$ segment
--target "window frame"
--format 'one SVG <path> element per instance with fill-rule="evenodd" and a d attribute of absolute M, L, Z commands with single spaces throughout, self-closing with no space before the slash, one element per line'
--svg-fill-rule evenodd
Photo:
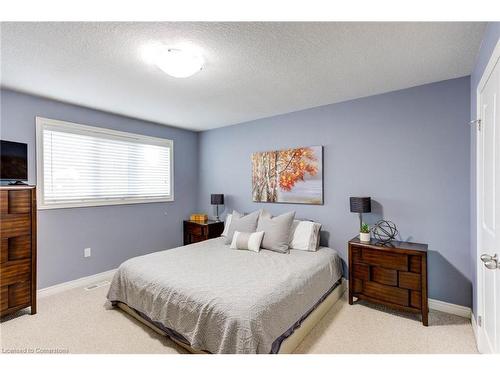
<path fill-rule="evenodd" d="M 174 202 L 174 142 L 170 139 L 143 135 L 135 133 L 119 131 L 110 129 L 86 125 L 73 122 L 58 120 L 36 116 L 35 120 L 36 126 L 36 174 L 37 182 L 36 186 L 37 194 L 37 208 L 42 210 L 51 209 L 107 206 L 152 203 L 157 203 Z M 52 128 L 71 129 L 72 133 L 88 134 L 88 132 L 103 134 L 105 136 L 122 137 L 134 140 L 148 144 L 152 144 L 169 147 L 170 156 L 170 195 L 161 197 L 147 198 L 116 198 L 61 202 L 59 203 L 46 203 L 44 200 L 44 170 L 43 166 L 44 162 L 43 157 L 44 152 L 43 131 L 46 127 Z"/>

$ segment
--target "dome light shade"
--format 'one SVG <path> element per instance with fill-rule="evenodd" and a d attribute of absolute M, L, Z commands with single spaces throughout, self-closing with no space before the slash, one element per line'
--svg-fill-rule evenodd
<path fill-rule="evenodd" d="M 172 77 L 183 78 L 191 76 L 200 71 L 203 67 L 203 58 L 198 54 L 188 49 L 174 48 L 170 48 L 161 44 L 153 44 L 144 48 L 143 52 L 143 56 L 146 61 L 155 65 L 164 72 Z"/>

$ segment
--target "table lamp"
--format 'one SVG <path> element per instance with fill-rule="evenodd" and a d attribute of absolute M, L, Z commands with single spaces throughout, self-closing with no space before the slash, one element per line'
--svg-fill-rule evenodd
<path fill-rule="evenodd" d="M 224 203 L 224 194 L 211 194 L 211 203 L 212 205 L 216 205 L 216 221 L 220 221 L 219 218 L 219 214 L 218 209 L 219 205 L 223 205 Z"/>
<path fill-rule="evenodd" d="M 358 213 L 359 214 L 360 226 L 360 230 L 363 223 L 362 217 L 362 213 L 367 213 L 371 212 L 371 198 L 369 197 L 350 197 L 350 212 Z"/>

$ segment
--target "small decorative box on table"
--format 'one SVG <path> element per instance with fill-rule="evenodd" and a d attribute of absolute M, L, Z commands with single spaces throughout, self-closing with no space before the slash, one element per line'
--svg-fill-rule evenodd
<path fill-rule="evenodd" d="M 421 314 L 423 326 L 428 326 L 427 275 L 427 253 L 428 245 L 424 244 L 396 241 L 383 244 L 374 239 L 365 243 L 360 241 L 357 236 L 349 242 L 349 304 L 353 304 L 354 297 L 376 303 L 382 304 L 390 308 Z"/>
<path fill-rule="evenodd" d="M 189 220 L 191 221 L 200 222 L 204 222 L 208 221 L 208 215 L 206 214 L 202 214 L 199 213 L 195 214 L 191 214 Z"/>
<path fill-rule="evenodd" d="M 208 221 L 199 221 L 185 220 L 183 225 L 184 227 L 184 245 L 186 245 L 218 237 L 221 235 L 224 229 L 224 222 L 220 221 L 206 220 Z"/>

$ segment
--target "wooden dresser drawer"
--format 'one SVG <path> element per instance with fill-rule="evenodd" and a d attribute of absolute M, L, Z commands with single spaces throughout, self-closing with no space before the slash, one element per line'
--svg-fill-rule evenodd
<path fill-rule="evenodd" d="M 10 261 L 8 262 L 0 264 L 0 286 L 4 286 L 16 283 L 25 281 L 30 280 L 31 276 L 31 259 L 25 259 L 23 260 Z"/>
<path fill-rule="evenodd" d="M 30 302 L 31 294 L 31 283 L 28 281 L 18 283 L 14 284 L 8 286 L 9 300 L 8 305 L 9 303 L 9 308 L 18 307 L 16 306 L 25 305 Z"/>
<path fill-rule="evenodd" d="M 17 283 L 13 284 L 4 286 L 1 287 L 1 297 L 0 306 L 1 311 L 6 311 L 4 310 L 15 308 L 19 306 L 25 306 L 30 303 L 31 295 L 31 283 L 27 281 Z"/>
<path fill-rule="evenodd" d="M 31 232 L 31 214 L 6 214 L 0 216 L 0 228 L 1 238 L 17 237 L 18 236 L 29 235 Z"/>
<path fill-rule="evenodd" d="M 31 235 L 22 236 L 7 238 L 2 238 L 0 241 L 0 263 L 4 263 L 8 261 L 16 260 L 25 259 L 31 258 Z"/>
<path fill-rule="evenodd" d="M 8 309 L 8 286 L 3 286 L 5 287 L 0 287 L 0 311 L 3 311 Z"/>
<path fill-rule="evenodd" d="M 11 214 L 27 214 L 31 213 L 31 192 L 28 188 L 23 190 L 4 190 L 0 191 L 0 215 Z"/>

